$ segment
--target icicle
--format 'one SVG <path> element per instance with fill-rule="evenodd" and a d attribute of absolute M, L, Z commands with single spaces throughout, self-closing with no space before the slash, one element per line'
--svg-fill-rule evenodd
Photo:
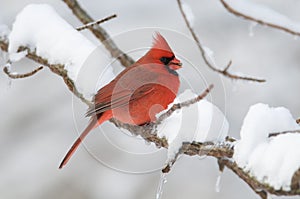
<path fill-rule="evenodd" d="M 157 199 L 161 199 L 163 193 L 163 189 L 166 182 L 167 182 L 166 175 L 167 177 L 167 173 L 162 173 L 160 179 L 159 184 L 157 189 L 156 198 Z"/>
<path fill-rule="evenodd" d="M 252 37 L 254 36 L 254 29 L 257 25 L 257 22 L 251 22 L 249 26 L 249 36 Z"/>
<path fill-rule="evenodd" d="M 220 185 L 222 172 L 220 171 L 216 181 L 215 188 L 215 190 L 218 194 L 220 191 Z"/>

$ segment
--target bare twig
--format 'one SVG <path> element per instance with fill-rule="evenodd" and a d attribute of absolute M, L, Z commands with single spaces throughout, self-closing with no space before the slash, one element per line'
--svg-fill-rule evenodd
<path fill-rule="evenodd" d="M 278 29 L 294 35 L 300 36 L 300 33 L 282 26 L 275 24 L 267 22 L 262 19 L 255 18 L 251 16 L 247 15 L 236 10 L 232 7 L 224 0 L 220 0 L 223 5 L 227 10 L 228 11 L 233 14 L 239 17 L 241 17 L 247 20 L 253 21 L 259 24 L 271 27 L 272 28 Z"/>
<path fill-rule="evenodd" d="M 259 82 L 261 82 L 259 83 L 267 81 L 263 79 L 254 78 L 252 77 L 240 76 L 233 74 L 229 73 L 228 70 L 230 67 L 232 63 L 232 61 L 230 61 L 224 69 L 219 69 L 217 68 L 210 62 L 206 52 L 198 37 L 189 22 L 183 9 L 181 0 L 177 0 L 177 1 L 179 8 L 179 9 L 189 30 L 198 47 L 205 62 L 208 67 L 214 71 L 219 73 L 229 78 L 233 79 L 237 79 L 249 81 Z"/>
<path fill-rule="evenodd" d="M 95 25 L 97 25 L 103 23 L 116 17 L 118 16 L 115 14 L 110 16 L 109 16 L 103 19 L 92 22 L 76 28 L 76 30 L 80 31 L 91 27 Z"/>
<path fill-rule="evenodd" d="M 175 104 L 166 112 L 159 116 L 159 117 L 156 122 L 156 124 L 160 124 L 163 120 L 170 116 L 173 112 L 184 107 L 190 106 L 191 104 L 195 104 L 195 103 L 200 101 L 202 99 L 207 96 L 209 92 L 213 89 L 213 85 L 211 84 L 205 91 L 196 97 L 190 100 L 180 103 Z"/>
<path fill-rule="evenodd" d="M 282 135 L 290 133 L 298 133 L 296 134 L 300 133 L 300 130 L 292 130 L 290 131 L 286 131 L 280 132 L 270 133 L 268 137 L 274 137 L 280 135 Z"/>
<path fill-rule="evenodd" d="M 41 66 L 32 71 L 29 72 L 24 74 L 15 74 L 10 72 L 8 68 L 8 67 L 5 66 L 3 69 L 4 73 L 8 75 L 10 78 L 15 79 L 24 78 L 29 77 L 33 75 L 42 69 L 43 69 L 43 66 Z"/>
<path fill-rule="evenodd" d="M 91 32 L 101 41 L 112 56 L 113 57 L 118 59 L 123 66 L 127 67 L 133 64 L 134 60 L 119 49 L 112 39 L 110 37 L 106 31 L 98 25 L 88 27 Z M 84 24 L 87 24 L 95 21 L 79 4 L 76 0 L 63 0 L 68 6 L 72 11 L 75 16 Z"/>

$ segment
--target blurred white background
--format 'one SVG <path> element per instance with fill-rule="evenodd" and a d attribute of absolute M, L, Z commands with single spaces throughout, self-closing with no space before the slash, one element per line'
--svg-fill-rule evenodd
<path fill-rule="evenodd" d="M 163 164 L 167 152 L 120 132 L 111 123 L 104 123 L 103 128 L 105 133 L 95 130 L 87 139 L 87 143 L 100 146 L 97 152 L 105 164 L 98 163 L 82 146 L 63 170 L 58 170 L 59 163 L 77 136 L 77 130 L 83 129 L 88 120 L 83 117 L 86 107 L 69 92 L 61 78 L 45 69 L 29 79 L 9 80 L 5 73 L 0 73 L 1 111 L 0 122 L 0 198 L 10 199 L 15 198 L 33 199 L 72 198 L 121 198 L 125 199 L 154 198 L 160 177 L 160 172 L 149 168 L 156 168 Z M 238 138 L 241 124 L 250 105 L 259 102 L 267 103 L 273 106 L 284 106 L 290 109 L 295 118 L 300 116 L 299 90 L 300 80 L 300 39 L 283 32 L 258 25 L 249 31 L 252 23 L 236 17 L 226 11 L 218 0 L 210 0 L 192 1 L 184 1 L 191 7 L 195 17 L 194 27 L 204 44 L 214 51 L 217 63 L 221 66 L 226 65 L 230 59 L 234 62 L 231 71 L 267 79 L 267 83 L 261 84 L 230 80 L 210 71 L 204 63 L 195 45 L 191 47 L 171 37 L 166 37 L 171 46 L 189 61 L 195 65 L 207 83 L 214 83 L 215 87 L 211 99 L 226 115 L 230 125 L 229 135 Z M 79 1 L 94 19 L 99 19 L 114 13 L 119 17 L 102 25 L 112 36 L 137 29 L 147 28 L 172 30 L 191 38 L 178 9 L 176 1 L 141 1 L 137 0 L 121 1 Z M 221 189 L 219 193 L 214 190 L 218 172 L 216 160 L 211 158 L 182 157 L 175 165 L 168 178 L 162 198 L 180 199 L 185 198 L 243 198 L 247 199 L 258 198 L 248 186 L 231 172 L 227 170 L 222 174 Z M 81 25 L 62 1 L 0 0 L 0 22 L 11 26 L 17 13 L 29 3 L 50 3 L 59 14 L 75 27 Z M 272 8 L 300 22 L 300 0 L 261 0 L 255 1 Z M 140 155 L 147 154 L 146 158 L 136 160 L 137 155 L 130 159 L 124 153 L 114 149 L 109 142 L 108 136 L 119 137 L 129 145 L 134 146 L 134 151 L 143 151 Z M 13 65 L 12 71 L 24 72 L 29 71 L 39 65 L 31 61 L 25 59 Z M 115 40 L 121 49 L 129 49 L 136 47 L 135 39 L 127 41 Z M 197 93 L 204 88 L 202 79 L 198 86 L 193 86 Z M 99 43 L 91 34 L 85 31 L 85 35 L 94 42 Z M 152 35 L 150 34 L 143 42 L 150 46 Z M 189 78 L 189 70 L 183 69 L 184 78 Z M 147 172 L 133 173 L 141 168 L 148 168 Z M 190 73 L 192 85 L 197 85 L 198 79 L 193 79 Z M 1 54 L 1 65 L 5 59 Z M 156 154 L 153 158 L 150 154 Z"/>

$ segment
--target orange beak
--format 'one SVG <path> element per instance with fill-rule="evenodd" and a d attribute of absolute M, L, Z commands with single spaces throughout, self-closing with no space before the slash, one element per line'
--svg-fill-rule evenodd
<path fill-rule="evenodd" d="M 180 62 L 181 61 L 176 58 L 173 59 L 173 60 L 168 63 L 170 64 L 168 64 L 171 69 L 176 70 L 182 68 L 182 63 Z"/>

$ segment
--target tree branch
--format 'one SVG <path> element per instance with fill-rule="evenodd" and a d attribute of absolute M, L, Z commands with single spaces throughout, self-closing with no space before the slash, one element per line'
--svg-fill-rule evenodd
<path fill-rule="evenodd" d="M 298 32 L 287 28 L 279 25 L 267 22 L 261 19 L 255 18 L 251 16 L 247 15 L 236 10 L 232 7 L 224 0 L 220 0 L 223 5 L 227 10 L 228 11 L 233 14 L 239 17 L 241 17 L 247 20 L 253 21 L 259 24 L 284 31 L 293 35 L 300 36 L 300 33 Z"/>
<path fill-rule="evenodd" d="M 213 85 L 211 84 L 204 92 L 193 99 L 180 103 L 175 104 L 166 112 L 159 116 L 159 117 L 156 122 L 156 124 L 160 124 L 163 120 L 170 116 L 173 112 L 184 107 L 187 107 L 191 105 L 192 104 L 196 104 L 194 103 L 198 102 L 207 96 L 208 93 L 213 89 Z"/>
<path fill-rule="evenodd" d="M 99 39 L 110 53 L 112 57 L 117 58 L 124 67 L 128 67 L 134 63 L 134 60 L 119 49 L 112 39 L 110 37 L 106 31 L 98 25 L 88 27 L 88 29 L 93 33 L 95 37 Z M 84 24 L 86 24 L 91 23 L 95 21 L 79 4 L 76 0 L 63 0 L 72 11 L 75 16 Z"/>
<path fill-rule="evenodd" d="M 198 37 L 189 22 L 183 9 L 181 0 L 177 0 L 180 12 L 190 32 L 198 47 L 205 62 L 208 67 L 214 71 L 219 73 L 225 76 L 226 77 L 233 79 L 237 79 L 249 81 L 259 82 L 261 83 L 266 81 L 267 80 L 250 77 L 240 76 L 233 74 L 229 73 L 228 70 L 230 67 L 232 63 L 232 61 L 230 61 L 224 69 L 219 69 L 214 66 L 209 60 L 209 59 L 206 54 L 206 52 Z"/>
<path fill-rule="evenodd" d="M 3 69 L 4 73 L 8 75 L 8 77 L 12 78 L 13 79 L 17 79 L 24 78 L 32 76 L 38 72 L 39 71 L 43 69 L 43 66 L 41 66 L 35 69 L 34 70 L 24 74 L 15 74 L 10 72 L 8 68 L 8 67 L 5 66 Z"/>
<path fill-rule="evenodd" d="M 86 24 L 82 26 L 76 28 L 77 31 L 79 31 L 89 28 L 93 27 L 94 25 L 98 25 L 114 18 L 118 16 L 115 14 L 110 16 L 109 16 L 103 19 L 99 20 L 89 23 Z"/>
<path fill-rule="evenodd" d="M 280 132 L 270 133 L 268 137 L 274 137 L 280 135 L 282 135 L 290 133 L 300 133 L 300 130 L 292 130 L 290 131 L 286 131 Z"/>

